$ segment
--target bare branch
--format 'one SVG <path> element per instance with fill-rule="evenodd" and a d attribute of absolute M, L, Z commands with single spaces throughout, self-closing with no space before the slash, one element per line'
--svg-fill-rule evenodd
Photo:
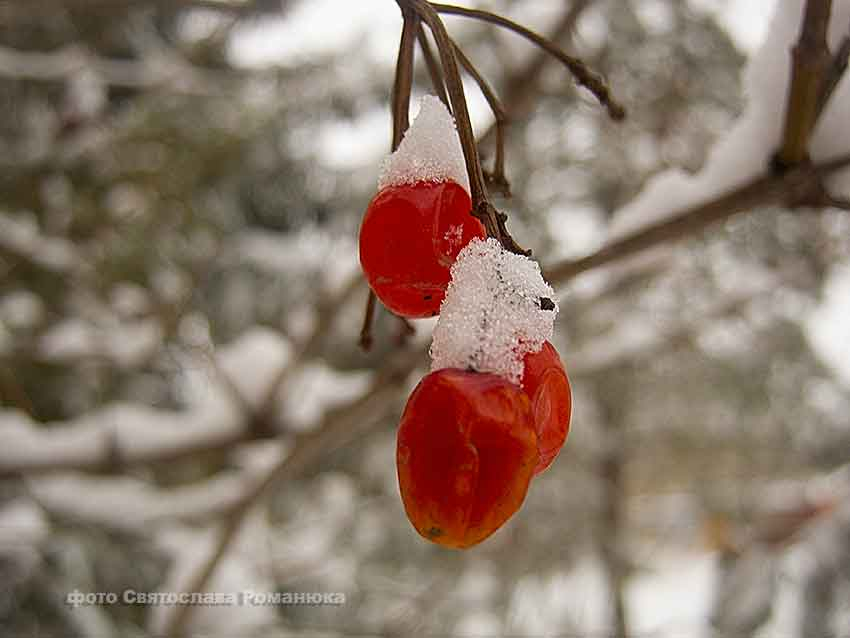
<path fill-rule="evenodd" d="M 786 168 L 796 165 L 806 158 L 810 136 L 818 117 L 825 79 L 831 62 L 826 39 L 826 35 L 831 9 L 831 0 L 807 0 L 800 36 L 792 51 L 793 60 L 791 70 L 784 131 L 781 146 L 777 156 L 779 166 Z"/>
<path fill-rule="evenodd" d="M 507 123 L 507 117 L 503 106 L 490 85 L 456 43 L 453 42 L 455 53 L 458 60 L 470 76 L 475 80 L 486 100 L 495 118 L 496 142 L 496 152 L 493 171 L 489 174 L 484 173 L 487 181 L 506 195 L 510 195 L 510 187 L 504 172 L 505 136 L 505 127 Z"/>
<path fill-rule="evenodd" d="M 831 62 L 819 99 L 818 105 L 817 118 L 819 119 L 848 67 L 848 59 L 850 59 L 850 32 L 841 40 L 837 50 L 833 56 Z"/>
<path fill-rule="evenodd" d="M 122 60 L 98 57 L 79 46 L 72 45 L 53 52 L 25 52 L 0 45 L 0 77 L 38 81 L 64 81 L 78 73 L 88 70 L 94 73 L 108 85 L 146 89 L 158 88 L 189 95 L 207 95 L 225 93 L 225 88 L 215 88 L 224 80 L 237 80 L 238 75 L 220 71 L 211 72 L 194 67 L 188 64 L 178 64 L 173 58 L 167 65 L 160 63 L 154 64 L 141 60 Z"/>
<path fill-rule="evenodd" d="M 803 165 L 780 175 L 767 174 L 757 178 L 709 201 L 676 213 L 661 221 L 610 243 L 591 255 L 559 264 L 547 269 L 547 277 L 550 281 L 563 283 L 587 271 L 616 261 L 668 241 L 672 241 L 697 232 L 714 223 L 757 207 L 781 203 L 792 206 L 824 206 L 823 200 L 810 201 L 806 195 L 822 193 L 822 178 L 827 175 L 850 165 L 850 154 L 812 166 Z"/>
<path fill-rule="evenodd" d="M 531 107 L 541 73 L 545 66 L 550 60 L 554 60 L 547 51 L 540 49 L 522 67 L 511 72 L 504 83 L 503 98 L 503 105 L 509 120 L 515 121 L 523 118 Z M 546 38 L 553 42 L 558 42 L 565 38 L 571 32 L 582 13 L 590 4 L 592 0 L 577 0 L 563 14 Z M 486 144 L 496 131 L 495 123 L 479 137 L 479 144 Z"/>
<path fill-rule="evenodd" d="M 408 120 L 413 79 L 414 50 L 416 35 L 419 30 L 419 18 L 415 13 L 402 8 L 404 19 L 392 95 L 393 134 L 392 145 L 392 151 L 396 150 L 409 126 Z"/>
<path fill-rule="evenodd" d="M 433 89 L 443 104 L 451 111 L 451 106 L 446 92 L 445 81 L 438 61 L 434 54 L 424 29 L 420 23 L 417 33 L 418 40 L 428 71 Z"/>
<path fill-rule="evenodd" d="M 555 44 L 546 38 L 509 19 L 491 12 L 437 3 L 431 3 L 435 10 L 441 13 L 478 19 L 507 29 L 527 39 L 560 61 L 572 74 L 578 83 L 588 89 L 608 111 L 610 117 L 615 120 L 622 120 L 626 114 L 625 110 L 611 95 L 608 87 L 601 78 L 593 72 L 578 58 L 568 55 Z"/>
<path fill-rule="evenodd" d="M 359 345 L 363 351 L 368 351 L 371 349 L 373 343 L 372 328 L 376 307 L 376 296 L 373 290 L 370 288 L 368 295 L 364 313 L 364 317 L 359 339 Z"/>

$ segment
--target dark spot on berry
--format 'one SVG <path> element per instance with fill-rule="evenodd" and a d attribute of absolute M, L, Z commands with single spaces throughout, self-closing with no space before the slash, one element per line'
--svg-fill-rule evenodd
<path fill-rule="evenodd" d="M 551 311 L 555 309 L 555 304 L 551 299 L 544 297 L 540 297 L 540 309 L 547 311 Z"/>
<path fill-rule="evenodd" d="M 423 298 L 425 300 L 430 300 L 434 297 L 431 295 L 424 295 Z"/>
<path fill-rule="evenodd" d="M 435 538 L 443 535 L 443 533 L 444 533 L 442 529 L 437 527 L 432 527 L 427 531 L 427 535 L 430 537 Z"/>

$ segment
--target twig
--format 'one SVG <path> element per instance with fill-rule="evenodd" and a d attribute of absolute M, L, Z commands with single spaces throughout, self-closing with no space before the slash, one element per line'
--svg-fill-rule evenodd
<path fill-rule="evenodd" d="M 831 62 L 826 37 L 831 9 L 831 0 L 807 0 L 803 22 L 798 42 L 792 49 L 792 62 L 783 138 L 777 157 L 779 167 L 785 169 L 797 165 L 807 157 L 809 140 L 822 105 L 823 89 L 827 73 Z"/>
<path fill-rule="evenodd" d="M 402 7 L 403 19 L 403 26 L 392 93 L 392 115 L 393 127 L 392 150 L 396 150 L 409 126 L 409 112 L 413 78 L 414 52 L 416 35 L 419 30 L 419 19 L 416 14 Z"/>
<path fill-rule="evenodd" d="M 420 22 L 417 32 L 417 37 L 428 71 L 433 89 L 443 104 L 451 111 L 451 106 L 446 91 L 444 78 L 437 59 L 434 55 L 426 34 Z"/>
<path fill-rule="evenodd" d="M 509 120 L 515 121 L 523 117 L 533 102 L 533 96 L 541 74 L 547 62 L 554 59 L 546 50 L 539 49 L 526 64 L 510 73 L 504 84 L 503 97 L 503 105 L 507 116 Z M 564 13 L 547 36 L 548 41 L 556 42 L 562 40 L 571 32 L 582 13 L 590 4 L 592 0 L 577 0 Z M 494 123 L 479 138 L 479 144 L 486 144 L 496 131 L 496 127 Z"/>
<path fill-rule="evenodd" d="M 372 328 L 376 306 L 376 295 L 370 287 L 364 312 L 364 317 L 360 333 L 359 341 L 359 345 L 362 350 L 367 351 L 371 349 L 373 342 Z"/>
<path fill-rule="evenodd" d="M 850 33 L 842 39 L 836 52 L 832 57 L 831 63 L 827 72 L 818 104 L 817 115 L 818 121 L 844 74 L 848 67 L 848 59 L 850 59 Z"/>
<path fill-rule="evenodd" d="M 505 127 L 507 123 L 507 117 L 503 105 L 490 85 L 456 43 L 453 41 L 454 51 L 458 60 L 467 72 L 476 82 L 485 98 L 495 118 L 496 142 L 496 149 L 493 172 L 485 174 L 485 178 L 490 184 L 498 189 L 506 196 L 510 196 L 510 187 L 505 175 L 504 168 Z"/>
<path fill-rule="evenodd" d="M 498 239 L 507 250 L 522 254 L 530 253 L 519 246 L 511 236 L 506 227 L 507 216 L 497 211 L 488 198 L 486 185 L 468 110 L 463 86 L 453 44 L 439 15 L 432 4 L 424 0 L 395 0 L 403 7 L 408 7 L 417 12 L 420 18 L 430 29 L 436 42 L 446 86 L 456 123 L 470 182 L 473 215 L 481 220 L 489 236 Z"/>
<path fill-rule="evenodd" d="M 590 270 L 618 260 L 664 242 L 675 240 L 703 229 L 711 224 L 756 207 L 780 203 L 796 206 L 824 206 L 829 204 L 823 200 L 822 181 L 823 177 L 850 165 L 850 154 L 812 166 L 803 165 L 779 175 L 768 174 L 757 178 L 709 201 L 674 214 L 668 218 L 615 241 L 586 257 L 564 262 L 547 269 L 547 278 L 552 282 L 562 283 Z"/>
<path fill-rule="evenodd" d="M 400 5 L 403 16 L 403 26 L 391 99 L 392 120 L 393 132 L 391 146 L 391 150 L 395 151 L 399 146 L 409 126 L 409 113 L 413 79 L 415 44 L 417 33 L 421 32 L 419 16 L 404 6 Z M 360 335 L 359 344 L 362 350 L 366 351 L 370 350 L 373 342 L 372 327 L 376 311 L 376 295 L 370 288 L 364 313 L 364 317 Z"/>
<path fill-rule="evenodd" d="M 611 118 L 615 120 L 622 120 L 626 114 L 624 107 L 613 98 L 608 87 L 601 78 L 593 72 L 579 59 L 569 55 L 548 39 L 507 18 L 491 12 L 437 3 L 431 3 L 436 12 L 478 19 L 505 28 L 529 40 L 563 63 L 566 68 L 570 71 L 578 83 L 588 89 L 607 110 Z"/>

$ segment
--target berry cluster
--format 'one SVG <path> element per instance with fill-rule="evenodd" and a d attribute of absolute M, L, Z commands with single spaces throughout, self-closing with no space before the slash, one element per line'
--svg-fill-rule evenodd
<path fill-rule="evenodd" d="M 571 412 L 571 393 L 568 377 L 550 339 L 557 306 L 551 288 L 544 282 L 536 264 L 525 257 L 506 252 L 494 239 L 485 240 L 484 227 L 470 214 L 471 202 L 466 189 L 449 175 L 430 172 L 424 180 L 421 171 L 407 171 L 400 180 L 384 185 L 368 207 L 360 232 L 360 262 L 375 295 L 396 314 L 414 318 L 440 314 L 431 351 L 432 369 L 413 390 L 402 415 L 397 444 L 397 465 L 400 490 L 408 517 L 421 536 L 446 547 L 465 548 L 479 543 L 498 529 L 522 504 L 532 478 L 551 464 L 567 437 Z M 418 166 L 435 166 L 422 158 Z"/>

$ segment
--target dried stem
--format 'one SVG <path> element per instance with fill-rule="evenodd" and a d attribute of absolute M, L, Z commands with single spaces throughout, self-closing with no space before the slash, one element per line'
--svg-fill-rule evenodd
<path fill-rule="evenodd" d="M 446 91 L 444 78 L 438 61 L 434 54 L 425 32 L 420 23 L 417 33 L 417 37 L 431 80 L 431 84 L 433 89 L 443 104 L 451 111 L 451 106 Z"/>
<path fill-rule="evenodd" d="M 805 160 L 808 154 L 808 143 L 819 113 L 824 106 L 822 100 L 825 82 L 831 61 L 826 39 L 826 35 L 831 9 L 831 0 L 807 0 L 803 22 L 798 43 L 792 49 L 792 63 L 784 131 L 781 146 L 776 158 L 779 167 L 786 168 L 794 166 Z"/>
<path fill-rule="evenodd" d="M 626 114 L 625 109 L 611 96 L 609 88 L 601 78 L 587 67 L 582 60 L 566 53 L 554 43 L 546 38 L 509 19 L 491 12 L 437 3 L 432 3 L 433 8 L 440 13 L 478 19 L 507 29 L 529 40 L 563 63 L 580 85 L 590 90 L 600 103 L 605 106 L 611 118 L 615 120 L 622 120 Z"/>
<path fill-rule="evenodd" d="M 373 290 L 370 288 L 368 293 L 363 322 L 360 333 L 359 344 L 362 350 L 367 351 L 371 349 L 373 343 L 372 328 L 374 320 L 376 305 L 376 296 Z"/>
<path fill-rule="evenodd" d="M 842 39 L 837 50 L 833 56 L 824 82 L 819 100 L 817 112 L 817 118 L 819 119 L 826 107 L 840 81 L 847 69 L 850 56 L 850 33 Z"/>
<path fill-rule="evenodd" d="M 418 15 L 402 7 L 402 11 L 404 19 L 392 95 L 392 111 L 393 127 L 392 150 L 396 150 L 409 126 L 409 112 L 413 78 L 415 44 L 420 25 Z"/>
<path fill-rule="evenodd" d="M 413 79 L 415 44 L 420 27 L 419 17 L 407 8 L 400 5 L 403 16 L 403 26 L 391 99 L 393 133 L 392 138 L 392 151 L 396 150 L 400 144 L 409 126 L 409 113 Z M 372 328 L 376 311 L 376 297 L 374 292 L 370 289 L 364 313 L 364 319 L 360 335 L 359 345 L 365 351 L 369 351 L 373 343 Z"/>
<path fill-rule="evenodd" d="M 507 124 L 507 118 L 504 107 L 492 88 L 474 65 L 455 42 L 453 42 L 455 55 L 460 63 L 471 77 L 475 80 L 486 100 L 495 118 L 496 142 L 496 151 L 493 171 L 489 174 L 485 173 L 485 179 L 506 196 L 510 196 L 510 187 L 504 172 L 504 164 L 505 128 Z"/>
<path fill-rule="evenodd" d="M 396 0 L 399 5 L 416 11 L 420 18 L 431 30 L 437 47 L 452 110 L 457 126 L 470 184 L 472 204 L 472 214 L 482 221 L 489 236 L 498 239 L 507 250 L 522 254 L 529 254 L 513 240 L 506 227 L 506 215 L 497 211 L 488 199 L 485 180 L 470 119 L 454 46 L 434 6 L 425 0 Z"/>
<path fill-rule="evenodd" d="M 698 232 L 711 224 L 756 207 L 782 203 L 791 207 L 804 206 L 818 207 L 833 205 L 824 199 L 822 180 L 827 175 L 850 166 L 850 154 L 813 166 L 804 164 L 782 174 L 768 174 L 754 179 L 714 199 L 677 213 L 662 221 L 614 241 L 588 256 L 559 264 L 547 270 L 547 278 L 552 282 L 564 282 L 592 269 L 600 267 L 654 246 Z"/>
<path fill-rule="evenodd" d="M 511 72 L 504 83 L 503 98 L 503 105 L 509 120 L 515 121 L 523 117 L 531 107 L 541 73 L 547 62 L 554 59 L 545 50 L 541 49 L 522 67 Z M 570 34 L 583 11 L 590 5 L 592 0 L 577 0 L 563 14 L 546 38 L 553 42 L 559 42 Z M 484 134 L 479 137 L 479 144 L 485 144 L 496 133 L 496 127 L 494 123 Z"/>

